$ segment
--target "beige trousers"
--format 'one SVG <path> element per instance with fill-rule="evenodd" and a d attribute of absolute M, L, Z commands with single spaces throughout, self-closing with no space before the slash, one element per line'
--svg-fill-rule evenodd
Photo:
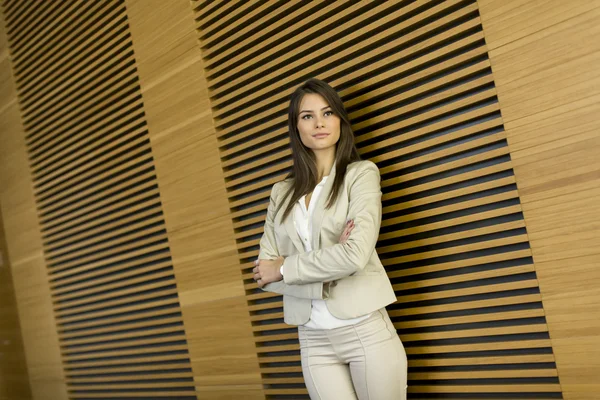
<path fill-rule="evenodd" d="M 328 330 L 321 330 L 299 327 L 299 338 L 301 349 L 301 360 L 304 379 L 311 399 L 316 400 L 405 400 L 407 385 L 407 360 L 405 350 L 385 309 L 373 313 L 369 318 L 355 325 Z"/>

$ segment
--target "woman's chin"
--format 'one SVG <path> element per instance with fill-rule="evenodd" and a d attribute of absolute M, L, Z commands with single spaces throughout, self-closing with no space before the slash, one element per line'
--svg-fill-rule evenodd
<path fill-rule="evenodd" d="M 335 150 L 335 143 L 316 143 L 309 146 L 309 150 L 310 149 L 314 151 Z"/>

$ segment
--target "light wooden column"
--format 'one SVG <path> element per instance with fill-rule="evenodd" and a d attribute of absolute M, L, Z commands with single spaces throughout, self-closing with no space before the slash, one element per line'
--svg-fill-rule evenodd
<path fill-rule="evenodd" d="M 17 95 L 11 71 L 6 33 L 3 24 L 0 24 L 0 210 L 4 225 L 4 232 L 8 253 L 5 257 L 11 269 L 26 359 L 33 399 L 38 400 L 56 400 L 67 399 L 67 394 L 63 371 L 46 267 L 42 252 L 42 245 L 24 137 L 24 133 L 17 101 Z"/>
<path fill-rule="evenodd" d="M 2 216 L 0 213 L 0 400 L 31 400 L 31 393 L 27 370 L 15 296 L 10 265 L 8 259 L 2 220 Z"/>
<path fill-rule="evenodd" d="M 233 230 L 202 63 L 201 52 L 196 38 L 190 2 L 171 0 L 127 0 L 127 7 L 151 141 L 179 295 L 198 397 L 214 399 L 263 399 L 264 397 L 239 264 Z"/>
<path fill-rule="evenodd" d="M 600 264 L 600 89 L 600 1 L 529 1 L 479 0 L 480 11 L 511 155 L 532 250 L 560 381 L 565 399 L 597 399 L 600 391 Z"/>

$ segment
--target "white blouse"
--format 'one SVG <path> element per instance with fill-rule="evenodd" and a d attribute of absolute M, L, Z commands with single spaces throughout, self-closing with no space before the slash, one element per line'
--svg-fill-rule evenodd
<path fill-rule="evenodd" d="M 293 214 L 296 230 L 303 243 L 306 252 L 312 251 L 311 243 L 312 235 L 312 217 L 317 200 L 327 179 L 326 175 L 313 191 L 312 196 L 310 200 L 308 210 L 306 207 L 306 196 L 302 196 L 294 207 Z M 314 329 L 331 329 L 353 325 L 368 318 L 370 314 L 356 318 L 343 320 L 337 318 L 330 313 L 324 300 L 312 300 L 312 307 L 310 320 L 303 326 Z"/>

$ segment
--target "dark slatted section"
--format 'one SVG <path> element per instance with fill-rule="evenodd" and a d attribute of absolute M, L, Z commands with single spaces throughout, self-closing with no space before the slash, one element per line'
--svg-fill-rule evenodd
<path fill-rule="evenodd" d="M 265 388 L 270 399 L 307 398 L 301 372 L 296 329 L 283 324 L 281 296 L 259 291 L 251 278 L 251 262 L 256 258 L 271 186 L 285 177 L 291 164 L 286 125 L 286 107 L 291 90 L 311 76 L 326 80 L 339 91 L 350 113 L 362 157 L 378 164 L 382 177 L 384 214 L 378 250 L 399 299 L 388 309 L 409 356 L 409 395 L 416 399 L 551 399 L 562 398 L 542 304 L 476 1 L 364 1 L 192 1 L 202 49 L 243 276 Z"/>
<path fill-rule="evenodd" d="M 149 140 L 124 1 L 37 1 L 10 0 L 2 3 L 14 76 L 17 86 L 43 242 L 69 395 L 71 399 L 158 399 L 196 399 L 192 373 Z"/>

